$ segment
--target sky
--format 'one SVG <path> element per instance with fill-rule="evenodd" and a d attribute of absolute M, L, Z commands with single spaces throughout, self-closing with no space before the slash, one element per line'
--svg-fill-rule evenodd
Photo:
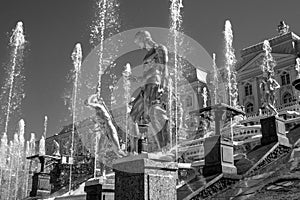
<path fill-rule="evenodd" d="M 24 61 L 24 74 L 26 78 L 24 89 L 26 96 L 22 103 L 22 116 L 26 124 L 26 138 L 28 138 L 31 132 L 35 132 L 39 138 L 43 131 L 43 122 L 45 114 L 49 117 L 47 135 L 49 136 L 59 132 L 63 126 L 69 124 L 71 119 L 69 111 L 64 102 L 64 96 L 71 86 L 67 81 L 67 77 L 73 66 L 70 56 L 76 43 L 81 42 L 83 49 L 83 57 L 87 56 L 92 49 L 92 45 L 89 43 L 90 35 L 90 27 L 95 15 L 95 0 L 0 0 L 0 86 L 4 84 L 5 73 L 4 68 L 9 59 L 8 43 L 10 34 L 18 21 L 23 21 L 27 43 Z M 229 0 L 225 1 L 217 0 L 183 0 L 183 29 L 184 33 L 194 39 L 206 49 L 209 54 L 217 53 L 217 64 L 222 66 L 223 40 L 223 32 L 225 20 L 231 20 L 234 36 L 234 46 L 238 59 L 240 49 L 277 35 L 276 29 L 279 21 L 284 20 L 293 32 L 300 34 L 300 27 L 299 23 L 300 15 L 299 9 L 300 4 L 299 0 L 288 0 L 284 1 L 274 0 Z M 169 27 L 169 0 L 119 0 L 120 31 L 143 27 Z"/>

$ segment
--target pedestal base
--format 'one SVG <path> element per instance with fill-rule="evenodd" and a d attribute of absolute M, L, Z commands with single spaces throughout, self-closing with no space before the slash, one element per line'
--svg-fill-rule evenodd
<path fill-rule="evenodd" d="M 156 160 L 152 160 L 148 154 L 142 154 L 135 156 L 131 156 L 120 159 L 116 161 L 113 166 L 115 173 L 115 200 L 124 200 L 128 199 L 133 200 L 164 200 L 177 199 L 176 185 L 177 175 L 177 170 L 178 168 L 177 163 L 172 162 L 168 162 Z"/>
<path fill-rule="evenodd" d="M 283 120 L 275 116 L 271 116 L 260 120 L 262 133 L 261 143 L 262 145 L 266 145 L 270 144 L 274 142 L 279 142 L 279 144 L 285 146 L 290 147 L 290 144 L 285 132 L 285 125 Z"/>
<path fill-rule="evenodd" d="M 32 178 L 32 189 L 30 193 L 30 197 L 46 197 L 49 195 L 50 195 L 51 190 L 50 179 L 50 175 L 46 173 L 35 173 Z"/>
<path fill-rule="evenodd" d="M 213 137 L 206 138 L 204 142 L 205 161 L 203 169 L 203 176 L 207 177 L 210 176 L 219 174 L 223 173 L 224 174 L 237 174 L 237 170 L 235 166 L 234 167 L 233 148 L 233 143 L 231 142 L 226 141 L 222 141 L 221 136 L 211 136 Z"/>
<path fill-rule="evenodd" d="M 104 181 L 100 179 L 93 179 L 95 180 L 90 180 L 86 182 L 84 189 L 84 190 L 87 194 L 86 195 L 86 200 L 114 200 L 114 185 L 110 184 L 105 184 L 105 181 Z"/>

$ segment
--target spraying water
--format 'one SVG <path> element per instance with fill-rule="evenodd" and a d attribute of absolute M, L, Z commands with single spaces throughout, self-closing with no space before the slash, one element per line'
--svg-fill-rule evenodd
<path fill-rule="evenodd" d="M 97 89 L 96 87 L 98 97 L 100 98 L 101 90 L 101 84 L 102 76 L 106 69 L 106 67 L 110 65 L 109 58 L 104 58 L 104 43 L 105 35 L 110 36 L 115 33 L 118 32 L 119 28 L 118 14 L 117 9 L 119 6 L 118 0 L 98 0 L 96 6 L 95 19 L 91 28 L 90 43 L 94 45 L 98 45 L 99 48 L 98 53 L 98 74 Z M 97 161 L 98 157 L 96 154 L 97 146 L 97 142 L 96 140 L 95 149 L 95 159 L 94 176 L 96 176 Z M 94 139 L 97 140 L 97 138 Z"/>
<path fill-rule="evenodd" d="M 22 183 L 22 180 L 19 181 L 19 173 L 22 169 L 23 165 L 22 159 L 24 154 L 24 139 L 25 127 L 25 123 L 23 119 L 22 118 L 19 122 L 19 126 L 18 133 L 19 143 L 17 147 L 17 155 L 16 172 L 15 190 L 14 196 L 16 200 L 18 198 L 17 193 L 18 195 L 18 191 L 20 184 L 21 181 Z"/>
<path fill-rule="evenodd" d="M 230 106 L 232 106 L 236 107 L 237 105 L 237 100 L 238 94 L 236 77 L 236 73 L 235 66 L 236 60 L 232 43 L 233 43 L 233 33 L 231 24 L 229 20 L 226 20 L 225 25 L 224 37 L 225 41 L 225 66 L 227 78 L 227 87 L 228 101 Z M 232 124 L 231 127 L 231 139 L 233 142 L 233 133 Z M 231 125 L 232 123 L 232 117 L 231 120 Z"/>
<path fill-rule="evenodd" d="M 7 168 L 7 164 L 6 161 L 7 163 L 8 151 L 8 142 L 7 135 L 5 134 L 3 134 L 1 140 L 1 148 L 0 146 L 1 150 L 0 155 L 1 155 L 0 166 L 0 193 L 2 197 L 3 195 L 2 189 L 3 185 L 2 184 L 3 174 Z"/>
<path fill-rule="evenodd" d="M 30 156 L 30 143 L 28 140 L 26 143 L 25 158 L 24 173 L 24 182 L 23 187 L 22 198 L 28 197 L 27 196 L 28 187 L 29 171 L 29 162 L 26 158 Z"/>
<path fill-rule="evenodd" d="M 171 1 L 170 10 L 171 20 L 170 27 L 171 35 L 173 39 L 174 55 L 174 86 L 175 100 L 175 104 L 174 109 L 175 107 L 175 113 L 169 116 L 175 116 L 175 141 L 177 147 L 178 145 L 178 114 L 179 112 L 178 107 L 179 103 L 178 86 L 179 75 L 180 67 L 178 61 L 178 42 L 180 38 L 179 37 L 179 31 L 181 30 L 182 18 L 181 14 L 181 10 L 183 7 L 182 0 L 169 0 Z M 178 153 L 178 148 L 176 148 L 176 159 L 177 161 Z M 173 102 L 169 102 L 169 107 L 172 103 Z M 171 96 L 172 94 L 168 95 Z M 170 91 L 168 92 L 173 92 L 171 91 Z M 169 123 L 172 124 L 172 122 Z M 171 137 L 170 140 L 172 140 Z"/>
<path fill-rule="evenodd" d="M 276 64 L 276 63 L 271 53 L 272 49 L 268 40 L 265 40 L 263 43 L 263 47 L 264 53 L 263 62 L 261 66 L 263 72 L 269 71 L 274 73 L 274 68 Z"/>
<path fill-rule="evenodd" d="M 263 73 L 262 81 L 261 82 L 260 86 L 264 95 L 262 95 L 262 103 L 263 103 L 262 107 L 266 108 L 268 112 L 268 114 L 276 115 L 278 114 L 277 110 L 275 106 L 276 102 L 276 92 L 280 87 L 274 76 L 274 68 L 276 64 L 276 62 L 273 57 L 271 53 L 272 49 L 270 45 L 268 40 L 265 40 L 263 44 L 264 55 L 263 62 L 261 66 Z"/>
<path fill-rule="evenodd" d="M 42 136 L 39 142 L 39 155 L 45 155 L 45 140 L 44 136 Z"/>
<path fill-rule="evenodd" d="M 13 161 L 14 155 L 13 156 L 14 149 L 13 151 L 14 147 L 14 143 L 13 141 L 9 141 L 8 154 L 8 165 L 7 163 L 8 169 L 8 180 L 7 189 L 5 188 L 6 189 L 4 193 L 5 193 L 4 196 L 5 197 L 7 198 L 5 199 L 9 199 L 10 195 L 10 190 L 11 178 L 13 165 Z M 6 188 L 6 185 L 5 186 Z"/>
<path fill-rule="evenodd" d="M 79 43 L 78 42 L 75 46 L 75 47 L 71 56 L 73 62 L 75 78 L 74 81 L 72 103 L 72 126 L 71 145 L 71 157 L 73 160 L 74 148 L 74 136 L 75 132 L 76 114 L 76 106 L 78 87 L 78 82 L 80 74 L 82 61 L 82 53 L 81 44 Z M 72 173 L 72 163 L 70 166 L 69 189 L 69 193 L 71 191 Z"/>
<path fill-rule="evenodd" d="M 15 77 L 17 76 L 17 65 L 21 65 L 23 63 L 19 62 L 22 61 L 24 45 L 26 41 L 25 42 L 25 38 L 23 30 L 23 24 L 22 22 L 18 22 L 15 29 L 14 28 L 13 33 L 10 39 L 10 44 L 9 44 L 12 48 L 13 49 L 11 55 L 11 65 L 9 71 L 9 76 L 4 88 L 8 88 L 8 99 L 6 107 L 6 111 L 5 116 L 6 114 L 5 122 L 4 133 L 6 136 L 7 132 L 11 113 L 14 105 L 18 105 L 20 103 L 18 102 L 14 102 L 12 101 L 14 94 L 13 93 L 15 81 Z"/>
<path fill-rule="evenodd" d="M 44 118 L 44 133 L 43 134 L 46 139 L 47 130 L 48 122 L 48 118 L 46 115 Z"/>
<path fill-rule="evenodd" d="M 30 141 L 29 142 L 30 147 L 29 150 L 30 148 L 29 152 L 30 156 L 32 156 L 36 154 L 36 140 L 35 133 L 31 133 Z"/>
<path fill-rule="evenodd" d="M 11 143 L 10 154 L 10 168 L 9 172 L 8 189 L 8 195 L 7 199 L 9 199 L 11 195 L 11 192 L 15 189 L 11 189 L 12 182 L 13 177 L 17 176 L 16 175 L 17 167 L 18 154 L 19 140 L 17 132 L 16 134 L 15 132 L 13 141 L 9 141 L 13 143 Z"/>
<path fill-rule="evenodd" d="M 225 43 L 225 66 L 226 74 L 227 90 L 229 105 L 234 106 L 236 106 L 237 92 L 237 85 L 235 75 L 236 73 L 234 68 L 235 66 L 236 60 L 232 43 L 233 43 L 233 33 L 231 24 L 229 20 L 226 20 L 225 25 L 224 35 Z"/>
<path fill-rule="evenodd" d="M 168 102 L 169 106 L 168 107 L 168 112 L 170 117 L 169 118 L 169 130 L 170 144 L 170 148 L 174 147 L 173 146 L 173 136 L 172 131 L 173 133 L 173 127 L 172 123 L 173 123 L 172 119 L 171 115 L 172 117 L 172 109 L 173 97 L 172 93 L 173 95 L 173 82 L 171 78 L 169 79 L 168 90 Z"/>
<path fill-rule="evenodd" d="M 92 42 L 96 39 L 94 38 L 98 38 L 99 42 L 99 48 L 98 57 L 99 55 L 98 62 L 98 86 L 100 89 L 101 85 L 101 78 L 104 73 L 103 60 L 103 54 L 104 40 L 104 36 L 106 24 L 106 20 L 105 19 L 107 11 L 107 5 L 108 1 L 106 0 L 102 0 L 97 2 L 97 6 L 99 10 L 99 14 L 97 17 L 96 24 L 92 27 L 92 31 L 91 38 L 92 36 L 91 42 Z M 98 95 L 100 98 L 100 90 L 98 90 Z"/>
<path fill-rule="evenodd" d="M 129 78 L 130 77 L 132 72 L 131 71 L 131 67 L 129 63 L 127 63 L 124 68 L 125 68 L 122 74 L 123 74 L 124 92 L 126 114 L 125 115 L 125 146 L 127 150 L 128 140 L 128 118 L 129 108 L 128 106 L 131 99 L 130 91 L 131 85 Z"/>
<path fill-rule="evenodd" d="M 202 92 L 203 102 L 203 107 L 207 107 L 207 100 L 208 98 L 207 89 L 208 88 L 204 87 Z"/>
<path fill-rule="evenodd" d="M 217 95 L 218 89 L 218 71 L 216 63 L 216 55 L 217 54 L 213 53 L 213 78 L 212 82 L 213 90 L 213 105 L 216 105 L 218 102 L 218 93 Z"/>
<path fill-rule="evenodd" d="M 37 169 L 38 166 L 37 166 L 36 162 L 28 161 L 27 162 L 28 171 L 26 172 L 28 176 L 26 178 L 26 183 L 25 187 L 26 191 L 25 190 L 26 194 L 27 194 L 30 181 L 31 177 L 33 176 L 33 172 Z M 35 133 L 31 133 L 30 136 L 30 140 L 27 142 L 29 146 L 27 150 L 28 156 L 26 157 L 36 155 L 36 140 Z"/>

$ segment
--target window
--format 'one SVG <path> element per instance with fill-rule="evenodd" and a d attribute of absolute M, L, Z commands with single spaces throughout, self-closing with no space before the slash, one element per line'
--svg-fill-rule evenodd
<path fill-rule="evenodd" d="M 281 83 L 282 85 L 286 85 L 290 84 L 290 77 L 288 73 L 287 72 L 283 72 L 281 76 Z"/>
<path fill-rule="evenodd" d="M 248 83 L 245 85 L 245 96 L 253 95 L 252 94 L 252 85 Z"/>
<path fill-rule="evenodd" d="M 292 102 L 292 95 L 291 94 L 287 92 L 287 94 L 286 92 L 283 96 L 283 102 L 284 104 Z"/>
<path fill-rule="evenodd" d="M 192 97 L 188 95 L 186 98 L 186 107 L 191 107 L 192 105 Z"/>
<path fill-rule="evenodd" d="M 246 106 L 246 113 L 252 113 L 254 110 L 254 108 L 252 103 L 248 103 Z"/>

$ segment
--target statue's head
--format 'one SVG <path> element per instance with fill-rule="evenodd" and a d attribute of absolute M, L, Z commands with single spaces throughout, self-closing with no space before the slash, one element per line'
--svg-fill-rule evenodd
<path fill-rule="evenodd" d="M 140 30 L 142 31 L 137 32 L 135 36 L 134 42 L 141 48 L 144 49 L 142 48 L 147 48 L 152 47 L 153 43 L 154 43 L 151 36 L 150 32 L 145 30 Z"/>

